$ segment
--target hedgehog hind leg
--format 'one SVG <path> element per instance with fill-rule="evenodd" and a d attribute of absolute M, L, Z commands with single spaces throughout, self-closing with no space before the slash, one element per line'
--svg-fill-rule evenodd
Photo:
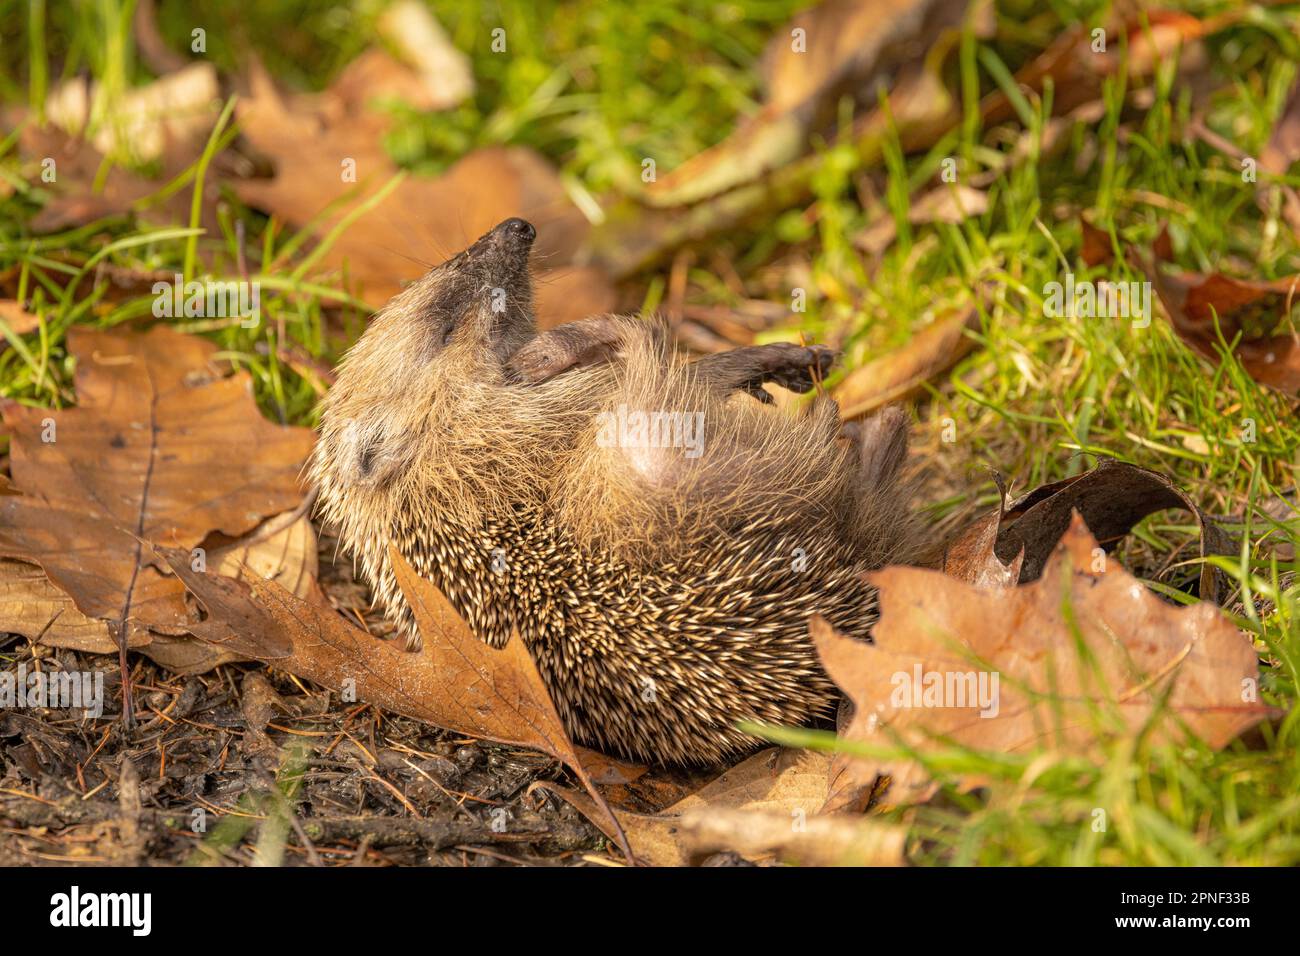
<path fill-rule="evenodd" d="M 865 487 L 879 487 L 896 481 L 907 455 L 908 439 L 908 423 L 906 415 L 899 406 L 888 406 L 863 422 L 852 422 L 843 426 L 843 432 L 856 448 L 858 461 L 858 481 Z"/>
<path fill-rule="evenodd" d="M 911 484 L 905 475 L 908 443 L 908 418 L 901 408 L 890 405 L 865 421 L 845 424 L 843 431 L 855 453 L 850 489 L 852 503 L 851 532 L 863 550 L 867 564 L 878 565 L 904 559 L 916 537 L 913 517 L 910 511 Z"/>

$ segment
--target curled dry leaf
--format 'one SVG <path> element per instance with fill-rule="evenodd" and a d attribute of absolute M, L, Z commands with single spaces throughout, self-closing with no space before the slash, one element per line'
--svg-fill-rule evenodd
<path fill-rule="evenodd" d="M 1077 515 L 1036 582 L 997 592 L 978 588 L 933 571 L 891 566 L 868 577 L 879 590 L 881 616 L 871 645 L 840 635 L 819 617 L 809 626 L 825 670 L 853 701 L 854 713 L 844 739 L 885 747 L 900 744 L 921 752 L 952 744 L 1001 753 L 1025 753 L 1040 748 L 1092 755 L 1105 735 L 1138 733 L 1164 707 L 1151 731 L 1155 741 L 1182 741 L 1187 733 L 1218 749 L 1270 713 L 1257 700 L 1258 660 L 1250 641 L 1208 601 L 1181 608 L 1165 603 L 1105 555 Z M 880 774 L 892 780 L 885 798 L 894 803 L 926 801 L 937 789 L 918 760 L 836 758 L 828 809 L 860 805 Z"/>
<path fill-rule="evenodd" d="M 1082 474 L 1042 486 L 976 520 L 949 545 L 943 566 L 945 573 L 969 583 L 985 586 L 1023 584 L 1038 578 L 1076 510 L 1109 553 L 1140 519 L 1156 512 L 1176 508 L 1191 512 L 1199 526 L 1199 556 L 1233 554 L 1233 540 L 1204 513 L 1197 504 L 1168 478 L 1156 472 L 1104 457 L 1095 468 Z M 1200 573 L 1199 597 L 1216 602 L 1221 599 L 1225 587 L 1223 574 L 1206 563 Z M 998 477 L 999 490 L 1005 500 L 1005 488 Z"/>
<path fill-rule="evenodd" d="M 208 612 L 205 620 L 190 623 L 191 632 L 203 640 L 338 691 L 351 687 L 357 698 L 443 728 L 489 740 L 540 750 L 568 765 L 608 816 L 609 812 L 568 736 L 531 658 L 517 634 L 500 651 L 480 641 L 433 583 L 419 577 L 396 550 L 391 555 L 396 577 L 416 617 L 423 640 L 422 650 L 410 654 L 391 642 L 381 641 L 344 621 L 318 594 L 302 600 L 274 582 L 253 576 L 240 580 L 192 570 L 186 551 L 159 548 L 159 553 Z"/>
<path fill-rule="evenodd" d="M 1019 581 L 1024 555 L 1022 550 L 1010 563 L 1004 563 L 994 552 L 1005 511 L 1006 487 L 1001 475 L 994 475 L 999 491 L 999 505 L 989 513 L 975 520 L 966 528 L 945 548 L 940 569 L 945 574 L 979 587 L 992 590 L 1013 586 Z"/>
<path fill-rule="evenodd" d="M 623 811 L 614 811 L 639 862 L 657 866 L 681 866 L 690 862 L 694 847 L 683 831 L 683 817 L 694 812 L 763 811 L 784 815 L 788 825 L 797 817 L 804 820 L 816 813 L 826 801 L 829 759 L 826 755 L 810 751 L 768 748 L 750 757 L 658 814 L 641 814 Z M 590 796 L 538 781 L 534 786 L 559 794 L 610 835 L 613 831 Z M 765 856 L 774 848 L 768 847 L 758 852 Z"/>
<path fill-rule="evenodd" d="M 842 419 L 849 420 L 859 418 L 893 402 L 901 400 L 917 392 L 927 382 L 946 371 L 975 347 L 975 341 L 967 332 L 979 331 L 981 313 L 973 306 L 936 320 L 916 334 L 902 347 L 872 360 L 849 373 L 833 391 L 840 406 Z"/>
<path fill-rule="evenodd" d="M 76 385 L 79 405 L 59 411 L 8 404 L 2 415 L 11 432 L 10 469 L 13 486 L 23 494 L 0 496 L 0 556 L 37 564 L 84 616 L 109 622 L 117 639 L 134 640 L 130 632 L 146 627 L 171 634 L 182 634 L 186 621 L 181 583 L 154 566 L 146 540 L 190 550 L 217 531 L 233 542 L 268 517 L 292 510 L 303 498 L 298 475 L 314 439 L 310 430 L 272 425 L 257 411 L 247 373 L 226 376 L 213 362 L 214 344 L 159 326 L 144 334 L 75 328 L 69 332 L 69 350 L 77 359 Z"/>

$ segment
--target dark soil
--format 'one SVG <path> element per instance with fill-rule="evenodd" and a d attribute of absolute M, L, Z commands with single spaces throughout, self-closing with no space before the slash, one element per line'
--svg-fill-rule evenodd
<path fill-rule="evenodd" d="M 471 740 L 359 703 L 341 703 L 340 697 L 258 664 L 225 664 L 199 676 L 175 676 L 138 654 L 130 657 L 136 721 L 128 728 L 121 717 L 121 683 L 115 658 L 31 646 L 22 636 L 0 636 L 0 653 L 7 668 L 104 672 L 104 715 L 89 719 L 79 711 L 18 708 L 0 713 L 0 865 L 247 865 L 258 859 L 290 865 L 568 865 L 620 858 L 607 852 L 604 836 L 565 801 L 541 789 L 528 793 L 535 780 L 578 786 L 561 764 L 538 753 Z M 609 788 L 610 799 L 631 809 L 653 812 L 695 788 L 704 777 L 656 772 L 630 786 Z M 339 607 L 356 609 L 377 634 L 382 624 L 366 611 L 366 591 L 354 581 L 346 556 L 335 559 L 335 542 L 321 537 L 321 585 Z"/>

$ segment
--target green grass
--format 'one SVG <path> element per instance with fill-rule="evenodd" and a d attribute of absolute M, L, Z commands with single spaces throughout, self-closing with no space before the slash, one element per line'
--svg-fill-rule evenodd
<path fill-rule="evenodd" d="M 1228 357 L 1217 367 L 1191 354 L 1158 315 L 1145 330 L 1117 320 L 1048 317 L 1043 288 L 1072 270 L 1078 277 L 1141 280 L 1123 262 L 1090 271 L 1080 260 L 1079 215 L 1085 211 L 1123 247 L 1148 248 L 1167 225 L 1182 268 L 1270 279 L 1300 272 L 1300 248 L 1273 203 L 1262 213 L 1235 162 L 1181 132 L 1194 108 L 1188 86 L 1166 71 L 1153 85 L 1154 101 L 1143 109 L 1123 108 L 1124 83 L 1108 82 L 1102 122 L 1073 130 L 1061 155 L 1015 164 L 991 184 L 989 213 L 959 225 L 908 226 L 907 201 L 951 154 L 967 178 L 1008 152 L 1013 135 L 982 129 L 972 105 L 998 82 L 999 63 L 1013 70 L 1070 22 L 1095 22 L 1102 4 L 1010 2 L 1001 4 L 1003 36 L 992 47 L 967 37 L 956 82 L 968 114 L 958 130 L 922 157 L 886 148 L 884 164 L 865 169 L 847 147 L 822 146 L 811 205 L 782 211 L 712 242 L 688 271 L 691 302 L 735 305 L 715 255 L 734 266 L 749 296 L 789 304 L 791 287 L 809 288 L 809 310 L 796 334 L 841 341 L 849 368 L 904 342 L 932 317 L 992 287 L 976 349 L 919 404 L 915 443 L 934 469 L 930 514 L 942 520 L 994 502 L 986 468 L 997 468 L 1023 490 L 1082 471 L 1104 453 L 1167 473 L 1249 543 L 1226 568 L 1239 586 L 1228 605 L 1261 651 L 1264 702 L 1291 712 L 1300 683 L 1300 598 L 1294 563 L 1269 557 L 1280 543 L 1300 544 L 1300 524 L 1280 524 L 1260 511 L 1271 498 L 1296 487 L 1300 435 L 1296 400 L 1264 391 Z M 548 155 L 571 181 L 596 196 L 633 190 L 645 155 L 667 170 L 718 140 L 758 103 L 756 57 L 795 2 L 734 2 L 691 13 L 693 5 L 656 2 L 623 5 L 587 0 L 571 4 L 433 5 L 458 46 L 471 51 L 479 91 L 465 107 L 437 117 L 406 117 L 388 144 L 398 162 L 419 174 L 444 168 L 475 145 L 525 143 Z M 945 790 L 929 807 L 892 812 L 913 826 L 912 857 L 926 863 L 1165 864 L 1300 863 L 1300 779 L 1296 718 L 1292 712 L 1249 747 L 1238 742 L 1221 753 L 1127 741 L 1109 743 L 1104 764 L 1064 758 L 1027 776 L 1029 762 L 973 753 L 945 752 L 935 771 L 980 770 L 993 782 L 974 795 Z M 328 335 L 327 309 L 354 335 L 365 312 L 340 291 L 340 277 L 312 269 L 307 237 L 229 204 L 220 234 L 144 227 L 131 216 L 37 238 L 25 226 L 44 198 L 38 175 L 15 159 L 12 136 L 0 144 L 0 175 L 16 188 L 0 204 L 0 270 L 15 268 L 20 293 L 38 303 L 44 326 L 0 352 L 0 395 L 35 404 L 66 404 L 74 398 L 64 338 L 72 324 L 117 325 L 149 315 L 150 297 L 109 304 L 93 281 L 100 263 L 136 270 L 236 273 L 236 217 L 246 222 L 250 269 L 263 284 L 263 323 L 258 330 L 177 323 L 208 335 L 254 377 L 260 403 L 277 420 L 311 425 L 320 388 L 276 357 L 280 342 L 331 362 L 347 336 Z M 165 5 L 159 23 L 178 49 L 196 22 L 208 26 L 210 56 L 225 71 L 235 70 L 244 41 L 288 84 L 317 88 L 363 46 L 378 5 L 331 7 L 282 0 L 253 6 L 235 17 L 224 3 Z M 130 44 L 128 4 L 31 4 L 0 26 L 0 95 L 10 105 L 41 101 L 40 90 L 80 70 L 90 70 L 112 90 L 148 79 Z M 1296 74 L 1295 12 L 1259 10 L 1208 43 L 1217 89 L 1206 110 L 1207 124 L 1254 156 L 1266 142 Z M 1192 529 L 1177 516 L 1154 516 L 1118 552 L 1133 573 L 1179 595 L 1198 573 L 1185 559 Z M 876 267 L 861 259 L 850 239 L 878 213 L 899 218 L 899 238 Z M 667 268 L 631 280 L 628 301 L 661 301 Z M 487 52 L 482 34 L 502 23 L 512 40 L 509 58 Z M 1032 98 L 1020 105 L 1029 129 L 1041 128 L 1048 107 Z M 1229 5 L 1198 0 L 1186 6 L 1204 15 Z M 957 442 L 941 441 L 944 419 L 955 422 Z M 1097 807 L 1108 815 L 1104 834 L 1091 828 Z M 1242 440 L 1245 420 L 1254 421 L 1256 441 Z"/>

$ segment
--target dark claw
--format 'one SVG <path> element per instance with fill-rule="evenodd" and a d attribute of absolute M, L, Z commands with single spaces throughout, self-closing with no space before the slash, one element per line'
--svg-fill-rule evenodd
<path fill-rule="evenodd" d="M 834 351 L 824 346 L 800 346 L 788 343 L 775 343 L 767 345 L 744 347 L 708 356 L 696 362 L 697 374 L 718 389 L 739 389 L 761 401 L 770 401 L 771 396 L 762 388 L 765 383 L 771 382 L 796 392 L 809 392 L 829 371 L 836 357 Z"/>
<path fill-rule="evenodd" d="M 807 347 L 791 346 L 780 355 L 780 362 L 771 369 L 768 379 L 788 389 L 798 392 L 806 392 L 810 390 L 828 374 L 835 360 L 835 352 L 826 346 L 816 345 Z"/>

